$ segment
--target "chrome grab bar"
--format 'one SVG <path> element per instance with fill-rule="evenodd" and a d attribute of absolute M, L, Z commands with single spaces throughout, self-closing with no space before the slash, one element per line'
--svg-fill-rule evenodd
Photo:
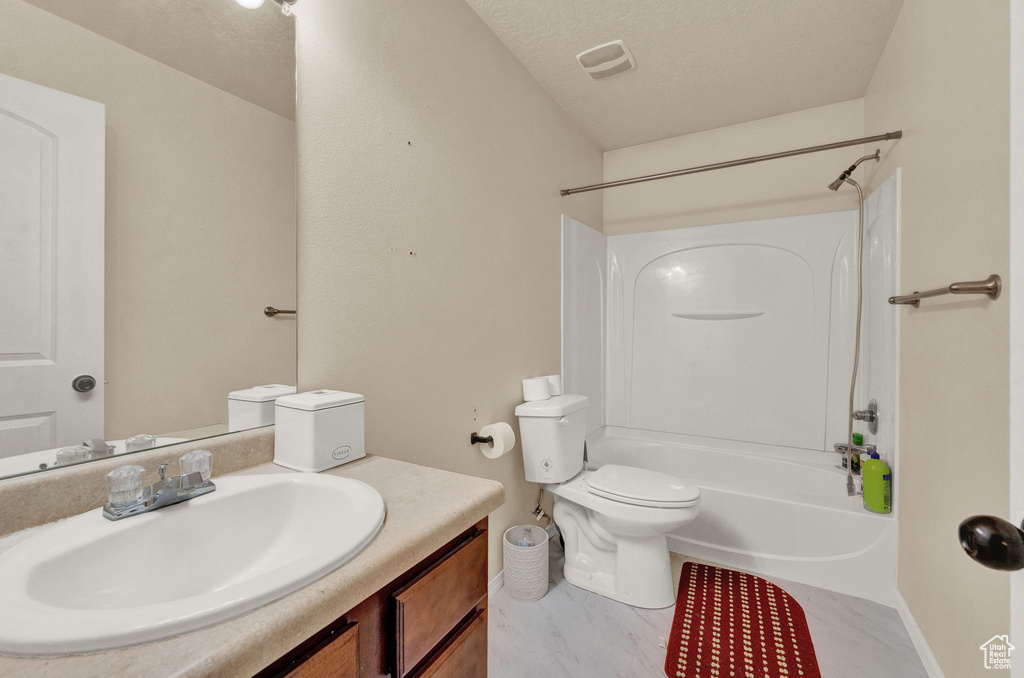
<path fill-rule="evenodd" d="M 296 310 L 283 310 L 270 306 L 264 308 L 264 314 L 268 317 L 273 317 L 279 314 L 296 314 Z"/>
<path fill-rule="evenodd" d="M 889 297 L 888 302 L 894 305 L 911 305 L 917 308 L 920 304 L 920 299 L 952 294 L 985 294 L 994 300 L 999 298 L 1002 286 L 1000 275 L 994 274 L 981 281 L 975 281 L 955 282 L 947 287 L 930 290 L 923 292 L 915 292 L 909 295 Z"/>

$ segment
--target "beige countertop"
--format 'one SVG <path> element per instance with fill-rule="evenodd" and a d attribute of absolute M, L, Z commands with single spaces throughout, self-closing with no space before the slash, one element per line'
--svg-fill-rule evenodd
<path fill-rule="evenodd" d="M 231 621 L 159 642 L 107 653 L 54 658 L 20 658 L 0 656 L 0 676 L 7 678 L 112 678 L 132 676 L 248 678 L 357 605 L 360 602 L 504 503 L 504 489 L 500 483 L 375 456 L 369 456 L 324 473 L 360 479 L 378 490 L 385 500 L 387 512 L 384 526 L 374 542 L 350 562 L 321 579 L 281 599 Z M 0 553 L 26 538 L 43 526 L 0 539 Z M 240 473 L 291 473 L 286 469 L 267 463 Z"/>

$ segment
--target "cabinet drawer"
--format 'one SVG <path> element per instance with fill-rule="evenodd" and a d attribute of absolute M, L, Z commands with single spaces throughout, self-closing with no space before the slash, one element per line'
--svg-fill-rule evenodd
<path fill-rule="evenodd" d="M 434 650 L 475 608 L 486 595 L 487 583 L 487 530 L 479 530 L 457 545 L 436 563 L 392 595 L 394 609 L 395 667 L 398 678 L 403 678 Z"/>
<path fill-rule="evenodd" d="M 484 678 L 487 673 L 487 609 L 481 609 L 468 621 L 452 639 L 448 641 L 430 661 L 419 671 L 415 674 L 414 678 Z"/>
<path fill-rule="evenodd" d="M 323 645 L 314 651 L 291 671 L 287 673 L 286 678 L 359 678 L 358 645 L 358 624 L 352 623 L 339 630 Z"/>

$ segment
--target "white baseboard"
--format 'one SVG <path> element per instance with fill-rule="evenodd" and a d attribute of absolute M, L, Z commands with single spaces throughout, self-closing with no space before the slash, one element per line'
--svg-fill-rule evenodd
<path fill-rule="evenodd" d="M 488 598 L 492 597 L 500 590 L 503 585 L 503 569 L 492 579 L 490 581 L 488 585 Z"/>
<path fill-rule="evenodd" d="M 921 630 L 901 594 L 897 588 L 893 596 L 895 608 L 898 612 L 929 677 L 930 678 L 946 678 L 937 660 L 931 650 Z"/>

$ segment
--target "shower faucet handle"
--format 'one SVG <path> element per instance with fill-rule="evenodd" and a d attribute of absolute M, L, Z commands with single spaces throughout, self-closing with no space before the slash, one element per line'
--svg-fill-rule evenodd
<path fill-rule="evenodd" d="M 860 421 L 866 421 L 869 425 L 869 430 L 872 435 L 877 434 L 878 428 L 878 402 L 873 398 L 869 403 L 867 410 L 856 410 L 851 413 L 852 419 Z"/>

